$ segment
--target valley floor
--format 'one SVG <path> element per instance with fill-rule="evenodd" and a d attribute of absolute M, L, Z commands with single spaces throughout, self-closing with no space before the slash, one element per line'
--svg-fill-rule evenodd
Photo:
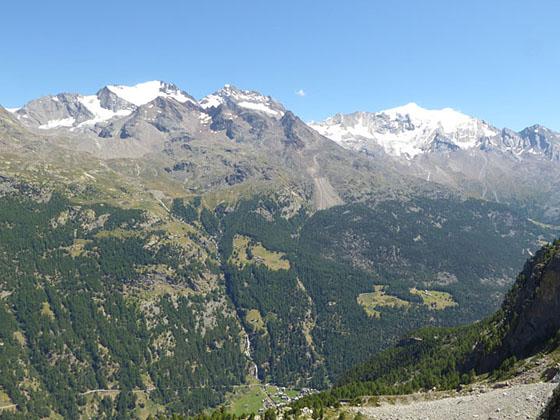
<path fill-rule="evenodd" d="M 351 407 L 352 411 L 358 412 L 368 418 L 382 420 L 424 420 L 503 419 L 536 419 L 550 397 L 557 384 L 551 383 L 535 383 L 533 384 L 521 384 L 499 389 L 492 389 L 485 392 L 479 389 L 474 389 L 467 394 L 446 397 L 434 400 L 426 400 L 409 402 L 403 401 L 394 402 L 385 401 L 379 406 Z"/>

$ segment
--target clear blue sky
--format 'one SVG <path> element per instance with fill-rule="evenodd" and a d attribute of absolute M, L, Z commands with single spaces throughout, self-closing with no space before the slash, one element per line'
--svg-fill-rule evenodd
<path fill-rule="evenodd" d="M 427 107 L 451 107 L 485 119 L 496 125 L 519 129 L 538 122 L 560 131 L 560 1 L 478 0 L 364 1 L 300 0 L 127 1 L 32 0 L 3 2 L 0 12 L 0 103 L 7 107 L 14 107 L 41 95 L 66 91 L 93 93 L 105 84 L 127 84 L 156 79 L 174 82 L 195 97 L 201 97 L 228 83 L 272 95 L 306 120 L 324 118 L 336 112 L 374 111 L 411 102 Z M 302 88 L 306 96 L 295 95 Z"/>

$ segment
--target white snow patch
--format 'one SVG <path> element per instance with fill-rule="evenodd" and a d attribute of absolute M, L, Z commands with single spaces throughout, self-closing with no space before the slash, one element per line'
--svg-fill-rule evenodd
<path fill-rule="evenodd" d="M 223 100 L 220 96 L 212 94 L 205 97 L 200 101 L 200 105 L 205 109 L 216 107 L 220 106 L 223 102 Z"/>
<path fill-rule="evenodd" d="M 202 124 L 206 124 L 210 123 L 212 119 L 211 118 L 208 114 L 201 112 L 199 115 L 199 119 Z"/>
<path fill-rule="evenodd" d="M 126 101 L 138 106 L 146 104 L 152 101 L 158 97 L 167 97 L 172 98 L 182 103 L 194 101 L 178 89 L 169 89 L 167 85 L 160 81 L 149 81 L 132 86 L 116 85 L 110 85 L 106 87 L 115 94 Z"/>
<path fill-rule="evenodd" d="M 45 124 L 39 126 L 38 128 L 41 129 L 52 129 L 62 127 L 72 127 L 75 122 L 75 119 L 71 117 L 68 118 L 49 121 Z"/>
<path fill-rule="evenodd" d="M 81 123 L 77 126 L 94 125 L 99 122 L 107 121 L 115 117 L 122 117 L 130 115 L 133 111 L 129 109 L 114 111 L 102 107 L 99 98 L 95 95 L 88 96 L 81 96 L 77 99 L 94 115 L 94 118 Z"/>
<path fill-rule="evenodd" d="M 280 116 L 283 114 L 282 113 L 271 108 L 266 105 L 267 104 L 253 102 L 241 101 L 243 102 L 238 102 L 237 105 L 244 108 L 258 111 L 262 112 L 276 116 Z"/>
<path fill-rule="evenodd" d="M 18 108 L 5 108 L 6 110 L 7 111 L 11 113 L 15 113 L 20 109 L 22 108 L 20 107 L 16 107 Z"/>

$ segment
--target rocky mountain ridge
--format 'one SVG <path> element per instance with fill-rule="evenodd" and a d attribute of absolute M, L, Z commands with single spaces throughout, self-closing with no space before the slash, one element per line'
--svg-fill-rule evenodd
<path fill-rule="evenodd" d="M 150 81 L 131 86 L 109 85 L 102 88 L 94 95 L 82 95 L 75 93 L 63 93 L 42 97 L 29 102 L 19 109 L 12 110 L 15 116 L 26 125 L 32 127 L 44 130 L 63 128 L 75 130 L 93 129 L 96 125 L 131 115 L 137 108 L 150 102 L 157 98 L 171 98 L 181 103 L 191 102 L 196 103 L 194 99 L 172 84 L 159 81 Z"/>
<path fill-rule="evenodd" d="M 83 95 L 75 93 L 62 93 L 43 97 L 30 101 L 22 107 L 9 110 L 24 124 L 30 127 L 45 130 L 65 128 L 74 131 L 83 131 L 92 130 L 99 133 L 99 127 L 103 127 L 116 120 L 131 116 L 143 106 L 155 101 L 170 100 L 186 105 L 190 104 L 192 109 L 204 112 L 225 105 L 231 108 L 242 108 L 264 113 L 281 119 L 285 111 L 282 105 L 270 98 L 253 91 L 244 91 L 230 85 L 226 85 L 216 92 L 198 101 L 174 84 L 160 81 L 148 81 L 131 86 L 117 85 L 109 85 L 102 88 L 94 95 Z"/>
<path fill-rule="evenodd" d="M 560 134 L 538 124 L 516 132 L 508 128 L 500 129 L 483 120 L 475 118 L 449 108 L 437 110 L 425 109 L 414 103 L 410 103 L 403 106 L 376 112 L 357 112 L 350 114 L 337 114 L 321 122 L 310 122 L 309 126 L 324 136 L 336 142 L 345 148 L 369 154 L 383 153 L 403 160 L 412 160 L 426 154 L 474 150 L 498 151 L 518 160 L 531 156 L 556 161 L 560 160 Z M 169 126 L 147 109 L 157 108 L 155 113 L 167 115 L 161 104 L 165 102 L 177 102 L 196 114 L 201 123 L 207 123 L 214 129 L 230 124 L 214 120 L 215 115 L 232 118 L 248 112 L 279 121 L 287 111 L 283 105 L 272 98 L 255 91 L 242 90 L 227 84 L 217 91 L 201 99 L 197 100 L 173 84 L 160 81 L 149 81 L 132 86 L 110 85 L 103 87 L 95 95 L 82 95 L 75 93 L 62 93 L 32 100 L 20 108 L 10 110 L 25 126 L 41 130 L 63 130 L 75 132 L 91 132 L 102 138 L 117 136 L 121 138 L 130 137 L 126 130 L 115 134 L 111 129 L 114 125 L 126 125 L 127 120 L 143 118 L 151 122 L 161 131 L 172 131 L 177 120 L 172 117 Z M 179 111 L 170 105 L 169 110 L 177 115 Z"/>
<path fill-rule="evenodd" d="M 390 156 L 410 160 L 422 154 L 476 149 L 483 150 L 497 150 L 509 154 L 518 159 L 522 159 L 525 154 L 537 155 L 543 158 L 558 161 L 560 146 L 560 135 L 542 126 L 535 125 L 518 132 L 506 128 L 498 129 L 487 122 L 464 114 L 450 108 L 435 110 L 422 108 L 413 102 L 404 106 L 377 112 L 357 112 L 350 114 L 337 114 L 321 122 L 311 122 L 309 126 L 347 148 L 368 153 L 375 153 L 381 150 Z"/>

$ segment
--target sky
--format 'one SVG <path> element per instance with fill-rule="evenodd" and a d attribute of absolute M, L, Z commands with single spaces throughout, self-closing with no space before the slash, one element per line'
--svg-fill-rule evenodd
<path fill-rule="evenodd" d="M 194 1 L 186 0 L 130 1 L 23 0 L 3 2 L 0 18 L 0 103 L 6 107 L 17 107 L 36 97 L 63 92 L 93 93 L 106 84 L 133 84 L 149 80 L 171 81 L 195 97 L 201 98 L 228 83 L 272 96 L 305 120 L 321 120 L 337 112 L 376 111 L 413 102 L 427 108 L 450 107 L 483 119 L 497 126 L 518 129 L 538 123 L 560 131 L 560 1 L 478 0 L 425 0 L 419 1 L 335 0 L 232 0 Z"/>

